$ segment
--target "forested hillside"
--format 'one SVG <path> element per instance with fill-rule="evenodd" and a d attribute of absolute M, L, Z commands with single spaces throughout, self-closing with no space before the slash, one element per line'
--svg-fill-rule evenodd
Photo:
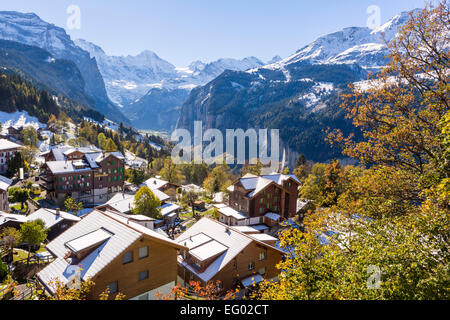
<path fill-rule="evenodd" d="M 86 108 L 61 96 L 55 97 L 45 90 L 41 90 L 37 88 L 30 82 L 25 80 L 20 76 L 11 72 L 5 73 L 0 73 L 0 111 L 11 113 L 17 111 L 26 111 L 29 115 L 37 118 L 42 123 L 47 123 L 53 114 L 57 118 L 65 118 L 69 117 L 74 121 L 79 122 L 85 115 L 99 121 L 103 121 L 104 117 L 98 112 L 94 110 Z"/>

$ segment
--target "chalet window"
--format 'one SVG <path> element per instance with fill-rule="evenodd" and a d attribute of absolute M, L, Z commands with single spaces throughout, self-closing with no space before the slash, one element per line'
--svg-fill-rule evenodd
<path fill-rule="evenodd" d="M 107 285 L 107 286 L 109 290 L 110 294 L 113 294 L 118 292 L 118 282 L 116 281 L 114 282 L 113 282 Z"/>
<path fill-rule="evenodd" d="M 146 271 L 140 272 L 139 275 L 139 281 L 145 280 L 148 279 L 149 275 L 149 273 L 147 269 Z"/>
<path fill-rule="evenodd" d="M 248 265 L 248 270 L 253 270 L 255 267 L 255 263 L 254 262 L 250 262 Z"/>
<path fill-rule="evenodd" d="M 262 214 L 263 212 L 263 208 L 259 208 L 259 213 Z"/>
<path fill-rule="evenodd" d="M 126 252 L 123 256 L 123 264 L 125 264 L 133 262 L 133 251 L 130 251 Z"/>
<path fill-rule="evenodd" d="M 259 260 L 261 261 L 266 259 L 267 255 L 268 254 L 264 251 L 265 252 L 261 252 L 259 255 Z"/>
<path fill-rule="evenodd" d="M 258 271 L 260 275 L 265 275 L 266 271 L 266 268 L 264 267 L 260 269 L 258 270 L 260 271 Z"/>
<path fill-rule="evenodd" d="M 148 257 L 148 246 L 143 247 L 139 248 L 139 259 L 142 259 Z"/>

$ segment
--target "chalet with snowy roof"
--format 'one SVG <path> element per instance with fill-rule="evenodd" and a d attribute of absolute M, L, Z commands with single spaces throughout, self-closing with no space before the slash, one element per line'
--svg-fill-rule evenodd
<path fill-rule="evenodd" d="M 59 280 L 64 284 L 70 286 L 73 280 L 85 281 L 90 278 L 95 284 L 87 299 L 94 300 L 103 292 L 109 287 L 111 300 L 119 292 L 125 295 L 126 299 L 139 300 L 153 300 L 157 292 L 168 294 L 176 284 L 177 278 L 177 257 L 180 250 L 187 250 L 186 247 L 162 235 L 113 212 L 95 210 L 86 216 L 79 222 L 48 244 L 46 248 L 56 259 L 39 272 L 36 276 L 48 295 L 54 294 L 55 288 L 51 281 Z"/>
<path fill-rule="evenodd" d="M 283 258 L 284 252 L 274 247 L 273 242 L 274 238 L 264 234 L 255 235 L 243 233 L 217 221 L 209 218 L 203 218 L 196 223 L 180 236 L 176 241 L 189 249 L 189 250 L 178 256 L 179 271 L 178 269 L 179 283 L 183 285 L 188 285 L 190 281 L 200 281 L 204 286 L 209 282 L 221 281 L 223 289 L 227 291 L 238 286 L 244 288 L 260 282 L 264 279 L 273 280 L 277 279 L 279 272 L 276 266 Z"/>
<path fill-rule="evenodd" d="M 7 164 L 8 160 L 14 156 L 15 154 L 22 146 L 6 139 L 0 139 L 0 174 L 4 174 L 6 173 L 8 168 Z"/>
<path fill-rule="evenodd" d="M 95 147 L 85 147 L 75 148 L 71 146 L 65 145 L 62 145 L 55 147 L 48 151 L 41 154 L 41 155 L 45 160 L 46 162 L 53 161 L 77 160 L 83 159 L 84 155 L 89 154 L 96 153 L 100 153 L 103 151 Z"/>
<path fill-rule="evenodd" d="M 0 211 L 0 231 L 1 233 L 2 229 L 10 227 L 14 228 L 19 229 L 21 224 L 26 222 L 28 221 L 27 216 L 23 215 L 6 213 L 7 212 Z"/>
<path fill-rule="evenodd" d="M 61 211 L 58 209 L 54 210 L 52 209 L 42 208 L 38 210 L 27 216 L 27 221 L 32 221 L 40 219 L 45 223 L 45 228 L 48 229 L 47 238 L 48 242 L 52 240 L 68 229 L 81 220 L 81 218 L 67 212 Z"/>
<path fill-rule="evenodd" d="M 79 150 L 76 150 L 65 153 L 64 157 L 74 157 L 70 160 L 63 158 L 66 160 L 47 161 L 45 164 L 42 187 L 47 190 L 47 196 L 61 204 L 67 197 L 71 197 L 78 201 L 89 204 L 102 204 L 106 202 L 115 194 L 123 190 L 125 180 L 124 157 L 121 152 L 99 152 L 85 153 L 81 154 Z"/>
<path fill-rule="evenodd" d="M 160 192 L 166 194 L 169 198 L 163 201 L 169 200 L 170 199 L 172 201 L 176 201 L 177 189 L 182 187 L 180 185 L 163 180 L 159 177 L 154 177 L 145 181 L 141 186 L 147 186 L 150 190 L 154 191 L 154 192 L 156 196 L 155 190 L 159 190 L 156 192 Z M 160 198 L 160 196 L 157 197 Z"/>
<path fill-rule="evenodd" d="M 238 225 L 242 226 L 246 225 L 263 224 L 270 226 L 276 225 L 281 221 L 294 217 L 297 211 L 297 207 L 298 189 L 301 183 L 295 175 L 275 174 L 259 176 L 248 174 L 234 182 L 227 190 L 230 193 L 228 205 L 221 204 L 215 205 L 220 214 L 220 221 L 233 226 Z"/>

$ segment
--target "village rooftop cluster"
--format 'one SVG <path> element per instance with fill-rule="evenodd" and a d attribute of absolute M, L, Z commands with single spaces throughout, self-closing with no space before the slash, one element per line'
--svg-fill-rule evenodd
<path fill-rule="evenodd" d="M 294 225 L 299 211 L 305 204 L 300 202 L 297 196 L 300 182 L 295 175 L 274 173 L 260 176 L 247 174 L 233 182 L 226 193 L 215 194 L 210 204 L 200 200 L 195 202 L 194 209 L 199 211 L 214 210 L 218 215 L 214 218 L 209 216 L 196 219 L 183 219 L 183 207 L 179 200 L 182 192 L 194 192 L 200 194 L 205 191 L 202 187 L 192 184 L 182 185 L 166 181 L 155 175 L 138 186 L 126 181 L 125 170 L 148 166 L 145 160 L 136 163 L 136 157 L 129 159 L 120 152 L 109 152 L 93 146 L 75 147 L 64 144 L 55 144 L 39 154 L 40 166 L 25 177 L 21 170 L 12 180 L 0 175 L 0 230 L 10 227 L 19 229 L 23 223 L 39 220 L 43 221 L 48 232 L 45 240 L 31 258 L 38 265 L 27 277 L 32 280 L 49 296 L 55 293 L 54 281 L 69 286 L 76 281 L 92 280 L 95 284 L 90 293 L 90 298 L 95 299 L 107 288 L 112 298 L 120 292 L 126 299 L 151 300 L 158 296 L 170 294 L 175 286 L 189 288 L 192 281 L 198 282 L 205 286 L 210 283 L 220 283 L 219 291 L 225 293 L 236 289 L 238 299 L 247 296 L 256 285 L 264 280 L 277 281 L 279 272 L 276 266 L 286 254 L 279 246 L 278 234 L 285 227 Z M 21 141 L 21 128 L 9 127 L 6 134 L 0 141 L 0 168 L 2 175 L 7 172 L 9 160 L 24 147 Z M 141 214 L 134 214 L 136 192 L 146 186 L 160 202 L 160 220 Z M 31 187 L 31 192 L 38 197 L 28 199 L 28 211 L 24 213 L 14 204 L 8 203 L 8 188 L 17 187 Z M 76 212 L 64 212 L 64 203 L 69 197 L 84 207 Z M 14 268 L 14 261 L 8 261 L 10 267 Z"/>

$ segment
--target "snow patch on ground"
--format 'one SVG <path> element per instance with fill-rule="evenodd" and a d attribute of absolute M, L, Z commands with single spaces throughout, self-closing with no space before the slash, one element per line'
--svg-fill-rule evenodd
<path fill-rule="evenodd" d="M 36 117 L 29 116 L 29 114 L 25 111 L 21 112 L 17 111 L 13 113 L 7 113 L 0 110 L 0 121 L 2 125 L 2 134 L 6 134 L 8 133 L 7 129 L 10 127 L 18 128 L 22 127 L 26 127 L 30 126 L 36 129 L 42 128 L 46 128 L 46 124 L 40 123 Z"/>
<path fill-rule="evenodd" d="M 316 84 L 315 84 L 307 93 L 299 97 L 299 100 L 305 103 L 306 107 L 309 108 L 314 107 L 321 101 L 323 97 L 329 94 L 334 88 L 333 84 L 331 83 L 324 83 L 320 82 Z"/>
<path fill-rule="evenodd" d="M 98 122 L 93 119 L 88 117 L 86 117 L 82 118 L 86 121 L 93 123 L 102 127 L 109 130 L 114 131 L 118 131 L 119 125 L 118 125 L 114 122 L 108 119 L 106 119 L 101 123 Z"/>

